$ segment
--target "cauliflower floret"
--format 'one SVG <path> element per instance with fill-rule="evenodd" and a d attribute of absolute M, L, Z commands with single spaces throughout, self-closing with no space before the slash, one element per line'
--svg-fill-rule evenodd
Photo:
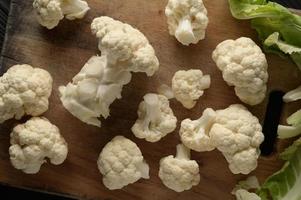
<path fill-rule="evenodd" d="M 172 155 L 165 157 L 160 160 L 160 164 L 159 177 L 162 181 L 165 186 L 177 192 L 182 192 L 190 189 L 194 186 L 198 185 L 200 181 L 199 166 L 195 160 L 190 160 L 190 150 L 180 143 L 177 147 L 177 152 L 176 157 L 172 156 Z"/>
<path fill-rule="evenodd" d="M 173 77 L 172 82 L 172 90 L 176 99 L 186 108 L 189 109 L 193 108 L 195 105 L 197 100 L 204 94 L 204 90 L 209 88 L 211 83 L 211 80 L 209 75 L 203 75 L 202 71 L 201 70 L 191 69 L 192 70 L 185 71 L 183 70 L 177 71 Z"/>
<path fill-rule="evenodd" d="M 108 143 L 104 147 L 99 156 L 97 163 L 99 170 L 103 176 L 103 183 L 107 188 L 111 190 L 120 189 L 139 180 L 140 178 L 149 179 L 149 166 L 145 161 L 140 150 L 136 144 L 130 140 L 122 136 L 116 136 Z"/>
<path fill-rule="evenodd" d="M 16 65 L 9 68 L 7 72 L 0 78 L 0 123 L 12 118 L 20 119 L 24 115 L 38 116 L 47 111 L 49 103 L 48 100 L 52 90 L 52 83 L 53 81 L 51 75 L 46 71 L 42 69 L 38 68 L 34 68 L 29 65 Z"/>
<path fill-rule="evenodd" d="M 165 10 L 165 14 L 167 18 L 167 21 L 170 35 L 174 35 L 178 41 L 184 45 L 195 44 L 201 40 L 205 38 L 205 34 L 208 23 L 207 11 L 204 5 L 202 0 L 169 0 Z"/>
<path fill-rule="evenodd" d="M 104 16 L 104 17 L 95 18 L 92 23 L 91 26 L 92 31 L 100 41 L 98 47 L 102 54 L 106 56 L 109 63 L 111 65 L 117 66 L 126 71 L 139 72 L 143 72 L 150 76 L 151 76 L 157 71 L 159 67 L 159 63 L 153 48 L 149 43 L 148 39 L 138 30 L 129 25 L 113 19 L 109 17 Z"/>
<path fill-rule="evenodd" d="M 132 128 L 132 131 L 137 138 L 144 139 L 150 142 L 158 142 L 161 138 L 174 131 L 176 127 L 177 119 L 169 105 L 169 101 L 165 96 L 149 93 L 144 96 L 144 101 L 140 102 L 138 113 L 138 118 Z"/>
<path fill-rule="evenodd" d="M 121 71 L 115 68 L 107 67 L 107 61 L 106 56 L 93 56 L 84 66 L 81 70 L 73 79 L 72 83 L 68 83 L 67 86 L 60 86 L 59 89 L 61 97 L 60 97 L 63 104 L 66 109 L 73 115 L 85 123 L 90 124 L 95 126 L 99 126 L 102 124 L 98 118 L 101 116 L 105 118 L 109 116 L 110 112 L 109 107 L 115 99 L 121 99 L 121 92 L 124 85 L 130 82 L 131 78 L 131 73 L 127 71 Z"/>
<path fill-rule="evenodd" d="M 211 139 L 209 135 L 209 132 L 214 122 L 215 122 L 216 114 L 214 110 L 210 108 L 208 108 L 204 110 L 203 114 L 200 118 L 196 120 L 186 119 L 182 121 L 181 126 L 179 133 L 181 138 L 182 143 L 187 147 L 191 149 L 199 152 L 206 151 L 211 151 L 215 149 L 214 145 L 212 143 Z"/>
<path fill-rule="evenodd" d="M 245 103 L 251 105 L 255 105 L 261 103 L 265 97 L 266 92 L 267 88 L 266 84 L 268 79 L 268 74 L 267 70 L 268 66 L 266 58 L 264 54 L 258 46 L 250 38 L 242 37 L 236 40 L 226 40 L 219 44 L 213 52 L 212 57 L 215 62 L 217 66 L 222 72 L 224 80 L 231 86 L 234 86 L 236 95 Z"/>
<path fill-rule="evenodd" d="M 209 134 L 212 140 L 213 145 L 222 152 L 229 164 L 229 167 L 233 174 L 237 174 L 241 173 L 244 174 L 248 174 L 252 171 L 257 167 L 257 160 L 260 154 L 259 146 L 264 141 L 264 136 L 262 132 L 262 128 L 257 118 L 250 113 L 244 106 L 237 104 L 232 105 L 225 109 L 216 111 L 217 115 L 216 116 L 215 122 L 212 127 Z"/>
<path fill-rule="evenodd" d="M 73 82 L 59 88 L 64 107 L 76 117 L 86 123 L 97 126 L 101 125 L 99 117 L 107 118 L 110 113 L 109 107 L 116 99 L 120 99 L 123 86 L 129 83 L 131 79 L 131 72 L 143 72 L 151 76 L 158 70 L 159 64 L 153 48 L 143 34 L 129 25 L 108 17 L 100 17 L 93 20 L 91 27 L 93 32 L 99 39 L 99 48 L 102 52 L 102 57 L 94 56 L 90 59 L 79 73 L 73 78 Z"/>
<path fill-rule="evenodd" d="M 13 166 L 17 169 L 21 170 L 25 173 L 29 174 L 33 174 L 38 173 L 42 164 L 46 163 L 46 158 L 49 158 L 50 162 L 55 165 L 58 165 L 63 163 L 67 156 L 68 151 L 67 144 L 64 139 L 61 135 L 58 128 L 52 124 L 45 118 L 34 117 L 29 120 L 24 124 L 17 125 L 13 130 L 10 136 L 11 140 L 10 141 L 11 145 L 9 149 L 10 159 Z"/>
<path fill-rule="evenodd" d="M 34 0 L 33 5 L 33 6 L 37 13 L 37 18 L 40 24 L 45 27 L 49 29 L 52 29 L 58 25 L 60 20 L 61 20 L 65 17 L 64 16 L 69 20 L 79 19 L 83 18 L 89 9 L 90 9 L 86 1 L 80 0 Z"/>

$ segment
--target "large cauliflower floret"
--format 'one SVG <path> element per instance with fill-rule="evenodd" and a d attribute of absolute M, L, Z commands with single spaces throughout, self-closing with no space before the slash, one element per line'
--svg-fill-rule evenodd
<path fill-rule="evenodd" d="M 37 13 L 37 18 L 39 22 L 42 26 L 49 28 L 47 29 L 52 29 L 58 25 L 60 20 L 61 20 L 65 17 L 70 20 L 78 19 L 83 18 L 89 9 L 90 9 L 86 1 L 80 0 L 34 0 L 33 5 L 33 6 Z"/>
<path fill-rule="evenodd" d="M 12 118 L 20 119 L 25 114 L 33 116 L 37 116 L 43 113 L 48 110 L 48 99 L 51 93 L 52 89 L 52 83 L 53 81 L 51 75 L 46 71 L 42 69 L 38 68 L 34 68 L 29 65 L 15 65 L 8 69 L 8 70 L 0 79 L 0 123 Z"/>
<path fill-rule="evenodd" d="M 106 56 L 93 56 L 84 66 L 81 70 L 73 79 L 72 83 L 68 83 L 67 86 L 60 86 L 59 89 L 61 97 L 61 100 L 64 106 L 69 112 L 82 121 L 88 124 L 96 126 L 100 126 L 101 122 L 98 118 L 101 116 L 105 118 L 109 116 L 110 112 L 109 108 L 115 99 L 121 99 L 121 92 L 124 85 L 130 82 L 131 78 L 131 73 L 127 71 L 121 71 L 115 68 L 107 67 L 107 60 Z"/>
<path fill-rule="evenodd" d="M 268 78 L 268 74 L 267 70 L 268 66 L 266 58 L 259 47 L 250 38 L 242 37 L 236 40 L 228 40 L 224 41 L 217 46 L 212 55 L 213 60 L 215 61 L 218 68 L 222 71 L 224 80 L 231 86 L 234 86 L 236 95 L 240 98 L 241 101 L 250 105 L 255 105 L 261 103 L 265 97 L 266 92 L 267 88 L 266 85 Z"/>
<path fill-rule="evenodd" d="M 262 128 L 257 118 L 250 113 L 244 106 L 237 104 L 230 106 L 223 110 L 218 110 L 215 122 L 212 127 L 209 134 L 212 140 L 212 142 L 216 148 L 222 152 L 229 164 L 229 167 L 233 174 L 237 174 L 241 173 L 243 174 L 247 174 L 254 170 L 257 166 L 257 160 L 260 154 L 259 146 L 264 141 L 264 136 L 262 132 Z"/>
<path fill-rule="evenodd" d="M 184 45 L 195 44 L 201 40 L 205 38 L 205 34 L 208 23 L 207 11 L 204 5 L 202 0 L 169 0 L 169 1 L 166 7 L 165 12 L 167 19 L 169 31 L 170 34 L 175 36 L 178 41 Z"/>
<path fill-rule="evenodd" d="M 146 140 L 150 142 L 158 142 L 161 138 L 174 131 L 176 127 L 177 119 L 169 105 L 169 100 L 165 96 L 149 93 L 144 96 L 144 101 L 140 102 L 138 113 L 138 118 L 132 128 L 132 131 L 136 137 Z"/>
<path fill-rule="evenodd" d="M 216 114 L 214 110 L 210 108 L 208 108 L 204 110 L 203 114 L 200 118 L 196 120 L 186 119 L 182 121 L 181 126 L 179 133 L 181 138 L 182 143 L 187 147 L 191 149 L 199 152 L 206 151 L 211 151 L 215 148 L 213 144 L 209 135 L 210 130 L 214 122 L 215 122 Z"/>
<path fill-rule="evenodd" d="M 88 61 L 80 72 L 73 79 L 73 81 L 66 86 L 61 86 L 59 89 L 64 107 L 76 117 L 86 123 L 97 126 L 101 125 L 99 117 L 107 118 L 110 113 L 109 107 L 116 99 L 120 99 L 123 86 L 129 83 L 131 79 L 131 72 L 144 72 L 151 77 L 158 69 L 159 63 L 153 48 L 143 34 L 129 25 L 108 17 L 100 17 L 93 20 L 91 27 L 93 31 L 99 39 L 99 47 L 102 52 L 102 57 L 94 56 Z"/>
<path fill-rule="evenodd" d="M 99 170 L 103 176 L 103 182 L 106 187 L 111 190 L 120 189 L 139 180 L 140 178 L 149 179 L 149 166 L 145 161 L 140 150 L 136 144 L 130 140 L 122 136 L 117 136 L 110 141 L 110 142 L 106 144 L 99 156 L 97 163 Z"/>
<path fill-rule="evenodd" d="M 64 139 L 60 134 L 59 130 L 56 126 L 52 124 L 45 118 L 34 117 L 29 120 L 24 124 L 18 125 L 14 128 L 11 134 L 11 139 L 10 141 L 11 145 L 9 149 L 10 159 L 13 166 L 17 169 L 21 170 L 26 173 L 31 174 L 38 173 L 42 164 L 46 163 L 46 158 L 48 158 L 52 164 L 57 165 L 62 164 L 65 159 L 66 159 L 68 151 L 67 144 Z"/>
<path fill-rule="evenodd" d="M 177 152 L 176 157 L 172 156 L 168 156 L 161 159 L 160 162 L 159 178 L 160 178 L 165 186 L 177 192 L 182 192 L 190 189 L 194 186 L 198 185 L 200 180 L 199 170 L 199 166 L 195 160 L 190 160 L 190 150 L 180 143 L 177 147 Z"/>
<path fill-rule="evenodd" d="M 107 55 L 109 64 L 120 67 L 127 71 L 138 72 L 143 72 L 150 76 L 151 76 L 157 71 L 159 67 L 159 63 L 153 48 L 149 43 L 148 39 L 138 30 L 129 25 L 113 19 L 109 17 L 104 16 L 104 17 L 95 18 L 92 23 L 91 26 L 92 31 L 96 36 L 99 40 L 99 49 L 102 53 L 102 55 Z"/>
<path fill-rule="evenodd" d="M 173 77 L 172 82 L 172 90 L 174 94 L 174 96 L 185 108 L 190 109 L 194 107 L 196 103 L 197 100 L 204 94 L 204 90 L 209 88 L 211 83 L 211 80 L 209 75 L 203 75 L 202 71 L 201 70 L 191 69 L 192 70 L 185 71 L 183 70 L 177 71 Z"/>

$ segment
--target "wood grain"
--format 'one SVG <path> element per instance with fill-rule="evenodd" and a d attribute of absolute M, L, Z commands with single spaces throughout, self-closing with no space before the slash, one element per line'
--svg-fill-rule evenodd
<path fill-rule="evenodd" d="M 0 182 L 14 186 L 31 188 L 51 192 L 62 193 L 84 199 L 132 199 L 155 200 L 181 199 L 198 200 L 233 199 L 230 192 L 237 181 L 245 177 L 231 174 L 223 157 L 218 151 L 199 153 L 193 152 L 192 156 L 200 165 L 201 180 L 199 185 L 188 191 L 178 194 L 168 189 L 162 184 L 157 176 L 160 158 L 175 153 L 175 147 L 179 142 L 178 129 L 157 143 L 149 143 L 134 137 L 130 129 L 137 117 L 137 106 L 146 92 L 155 92 L 157 87 L 161 84 L 170 84 L 173 75 L 178 69 L 200 68 L 206 74 L 210 74 L 212 78 L 212 86 L 200 100 L 193 110 L 186 110 L 177 102 L 172 100 L 171 105 L 179 121 L 189 117 L 194 119 L 200 116 L 203 110 L 207 107 L 218 109 L 224 108 L 231 104 L 239 102 L 231 87 L 227 86 L 211 58 L 211 54 L 216 45 L 223 40 L 243 36 L 251 37 L 258 42 L 256 34 L 247 21 L 238 21 L 232 18 L 226 0 L 204 0 L 209 12 L 210 22 L 207 33 L 207 38 L 196 45 L 188 47 L 182 46 L 172 37 L 168 33 L 164 11 L 167 0 L 88 0 L 92 9 L 84 19 L 79 21 L 62 21 L 56 29 L 50 31 L 43 28 L 36 22 L 34 13 L 31 7 L 31 1 L 12 0 L 12 8 L 8 22 L 8 33 L 2 56 L 1 64 L 3 72 L 16 63 L 26 63 L 46 69 L 54 76 L 54 88 L 50 101 L 50 108 L 45 115 L 52 122 L 58 126 L 69 145 L 69 156 L 63 165 L 57 166 L 45 164 L 37 175 L 27 175 L 13 168 L 10 163 L 8 154 L 9 140 L 9 134 L 14 125 L 21 122 L 10 120 L 0 125 Z M 123 94 L 123 99 L 115 101 L 111 107 L 111 117 L 103 122 L 102 129 L 84 124 L 67 112 L 60 103 L 57 87 L 70 81 L 73 76 L 77 74 L 87 60 L 93 55 L 101 53 L 97 50 L 97 41 L 90 31 L 90 24 L 92 19 L 101 15 L 106 15 L 130 24 L 136 27 L 146 35 L 154 47 L 160 62 L 160 70 L 155 76 L 148 78 L 142 74 L 135 74 L 131 83 L 124 87 Z M 108 141 L 116 135 L 124 135 L 137 143 L 150 166 L 150 180 L 143 180 L 117 191 L 109 191 L 103 185 L 96 164 L 99 152 Z M 280 58 L 274 55 L 267 55 L 269 66 L 269 92 L 276 89 L 286 91 L 292 89 L 301 84 L 300 73 L 295 65 L 289 60 Z M 283 142 L 278 142 L 276 151 L 272 156 L 260 158 L 257 170 L 252 173 L 262 181 L 272 173 L 280 168 L 282 164 L 277 158 L 277 153 L 288 144 Z M 262 122 L 267 101 L 250 109 Z M 287 116 L 301 104 L 295 103 L 286 106 L 283 117 Z"/>

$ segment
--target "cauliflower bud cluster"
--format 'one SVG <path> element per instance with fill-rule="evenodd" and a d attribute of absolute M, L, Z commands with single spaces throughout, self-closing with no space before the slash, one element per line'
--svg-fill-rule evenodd
<path fill-rule="evenodd" d="M 220 43 L 212 53 L 212 57 L 215 62 L 217 66 L 222 72 L 224 80 L 231 86 L 234 86 L 235 92 L 241 101 L 247 104 L 252 105 L 256 105 L 260 103 L 264 100 L 266 94 L 267 86 L 268 74 L 267 70 L 268 66 L 267 61 L 265 55 L 262 51 L 258 45 L 249 38 L 243 37 L 234 40 L 226 40 Z"/>
<path fill-rule="evenodd" d="M 53 80 L 50 74 L 46 71 L 42 69 L 38 68 L 34 68 L 29 65 L 24 64 L 22 65 L 15 65 L 8 69 L 8 70 L 0 79 L 0 123 L 12 118 L 20 119 L 24 115 L 38 116 L 47 111 L 49 103 L 48 99 L 51 94 L 52 88 L 52 84 Z"/>
<path fill-rule="evenodd" d="M 184 45 L 195 44 L 201 40 L 205 38 L 205 34 L 207 26 L 209 21 L 207 15 L 207 11 L 202 0 L 169 0 L 167 5 L 165 9 L 165 14 L 167 18 L 167 21 L 170 35 L 174 35 L 178 41 Z"/>
<path fill-rule="evenodd" d="M 173 132 L 176 128 L 177 118 L 175 117 L 173 112 L 169 105 L 169 100 L 165 96 L 149 93 L 144 96 L 144 100 L 140 103 L 138 111 L 138 118 L 132 128 L 132 131 L 136 137 L 143 139 L 150 142 L 156 142 L 169 133 Z"/>
<path fill-rule="evenodd" d="M 182 121 L 180 131 L 181 142 L 189 148 L 196 151 L 210 151 L 216 148 L 222 152 L 229 164 L 229 167 L 232 173 L 237 174 L 248 174 L 257 167 L 257 160 L 260 154 L 259 146 L 264 141 L 264 136 L 262 132 L 262 128 L 257 118 L 250 113 L 244 105 L 234 104 L 225 109 L 215 111 L 208 107 L 203 113 L 202 117 L 197 120 L 186 119 Z"/>
<path fill-rule="evenodd" d="M 33 4 L 33 8 L 36 10 L 38 22 L 43 26 L 49 29 L 52 29 L 58 25 L 60 21 L 61 20 L 65 17 L 69 20 L 79 19 L 83 18 L 90 8 L 89 7 L 86 1 L 82 0 L 34 0 Z"/>
<path fill-rule="evenodd" d="M 67 144 L 64 139 L 61 135 L 59 130 L 56 126 L 52 124 L 45 118 L 34 117 L 29 120 L 24 124 L 17 125 L 13 130 L 11 134 L 11 139 L 10 141 L 11 145 L 9 148 L 10 159 L 12 164 L 15 168 L 23 171 L 28 174 L 33 174 L 38 173 L 42 164 L 46 163 L 46 158 L 48 158 L 52 164 L 57 165 L 62 164 L 67 157 L 68 149 Z"/>
<path fill-rule="evenodd" d="M 91 25 L 92 32 L 96 35 L 99 40 L 99 48 L 103 56 L 93 56 L 67 86 L 61 86 L 59 89 L 61 96 L 61 100 L 65 108 L 72 114 L 84 122 L 96 126 L 102 126 L 99 117 L 107 118 L 110 113 L 109 107 L 116 99 L 120 99 L 123 86 L 129 83 L 131 79 L 131 72 L 142 72 L 151 77 L 159 68 L 159 63 L 154 50 L 145 36 L 138 30 L 129 25 L 108 17 L 100 17 L 94 19 Z"/>
<path fill-rule="evenodd" d="M 108 143 L 104 147 L 99 156 L 97 163 L 99 170 L 103 176 L 103 183 L 107 188 L 111 190 L 120 189 L 139 180 L 140 178 L 149 179 L 149 166 L 145 161 L 141 152 L 139 148 L 135 143 L 128 139 L 122 136 L 116 136 Z"/>

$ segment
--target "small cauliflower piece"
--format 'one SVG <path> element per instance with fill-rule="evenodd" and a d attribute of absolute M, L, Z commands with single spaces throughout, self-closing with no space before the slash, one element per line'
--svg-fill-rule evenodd
<path fill-rule="evenodd" d="M 177 192 L 182 192 L 190 189 L 194 186 L 198 185 L 200 181 L 199 166 L 195 160 L 190 160 L 190 150 L 182 144 L 177 144 L 177 152 L 176 157 L 172 156 L 172 155 L 165 157 L 160 160 L 160 164 L 159 177 L 162 181 L 165 186 Z"/>
<path fill-rule="evenodd" d="M 261 200 L 261 198 L 255 193 L 250 192 L 244 189 L 240 189 L 236 191 L 235 194 L 236 200 Z"/>
<path fill-rule="evenodd" d="M 33 8 L 36 10 L 38 22 L 43 26 L 49 29 L 52 29 L 58 25 L 60 21 L 61 20 L 65 17 L 69 20 L 79 19 L 83 18 L 89 9 L 90 9 L 86 1 L 82 0 L 34 0 L 33 4 Z"/>
<path fill-rule="evenodd" d="M 113 67 L 117 67 L 121 70 L 135 72 L 141 72 L 145 73 L 149 76 L 151 76 L 158 70 L 159 66 L 159 62 L 156 56 L 153 48 L 150 44 L 147 38 L 139 30 L 134 28 L 130 25 L 113 19 L 109 17 L 103 16 L 94 19 L 91 25 L 92 32 L 94 33 L 99 40 L 99 44 L 98 47 L 101 52 L 103 56 L 107 56 L 108 63 Z"/>
<path fill-rule="evenodd" d="M 167 21 L 170 35 L 174 35 L 178 41 L 184 45 L 195 44 L 201 40 L 205 38 L 205 34 L 207 26 L 209 21 L 207 15 L 207 11 L 202 0 L 169 0 L 167 5 L 165 9 L 165 14 L 167 18 Z"/>
<path fill-rule="evenodd" d="M 268 74 L 267 70 L 268 66 L 266 58 L 264 54 L 260 48 L 250 38 L 242 37 L 236 40 L 226 40 L 220 43 L 213 52 L 212 57 L 216 64 L 218 68 L 222 71 L 223 77 L 229 86 L 234 86 L 235 92 L 241 101 L 247 104 L 252 105 L 256 105 L 260 103 L 264 100 L 266 94 L 267 86 Z"/>
<path fill-rule="evenodd" d="M 120 189 L 139 180 L 140 178 L 149 179 L 149 166 L 145 161 L 140 150 L 136 144 L 130 140 L 122 136 L 116 136 L 108 143 L 104 147 L 100 154 L 97 162 L 98 168 L 100 172 L 103 176 L 103 183 L 107 188 L 111 190 Z"/>
<path fill-rule="evenodd" d="M 237 174 L 248 174 L 252 171 L 257 167 L 257 160 L 260 154 L 259 146 L 264 141 L 264 136 L 262 132 L 262 128 L 257 118 L 250 113 L 243 105 L 236 104 L 232 105 L 225 109 L 216 111 L 217 115 L 216 116 L 215 122 L 212 127 L 209 134 L 211 138 L 213 144 L 218 150 L 222 152 L 229 164 L 229 167 L 232 173 Z"/>
<path fill-rule="evenodd" d="M 209 135 L 210 130 L 212 126 L 215 121 L 216 116 L 216 112 L 212 109 L 208 108 L 204 110 L 203 114 L 200 118 L 196 120 L 186 119 L 182 121 L 180 130 L 179 132 L 181 140 L 184 145 L 190 149 L 200 152 L 207 151 L 211 151 L 215 149 L 215 147 L 213 144 Z"/>
<path fill-rule="evenodd" d="M 102 56 L 93 56 L 67 86 L 60 86 L 59 90 L 61 96 L 61 100 L 64 106 L 69 112 L 82 121 L 88 124 L 101 127 L 100 117 L 107 118 L 110 114 L 110 106 L 116 99 L 120 99 L 123 86 L 129 83 L 132 77 L 131 72 L 143 72 L 151 77 L 159 67 L 159 62 L 152 47 L 146 38 L 139 30 L 135 29 L 129 25 L 108 17 L 100 17 L 93 20 L 91 27 L 93 32 L 99 39 L 99 48 L 102 52 Z"/>
<path fill-rule="evenodd" d="M 52 164 L 57 165 L 62 164 L 66 158 L 68 153 L 68 149 L 67 144 L 64 139 L 61 135 L 58 128 L 54 125 L 49 122 L 46 118 L 33 117 L 24 124 L 17 125 L 13 130 L 10 136 L 11 137 L 9 150 L 10 158 L 12 165 L 17 169 L 21 170 L 25 173 L 30 174 L 34 174 L 39 172 L 41 165 L 47 162 L 45 158 L 48 158 Z"/>
<path fill-rule="evenodd" d="M 137 138 L 144 139 L 150 142 L 156 142 L 158 141 L 169 133 L 173 132 L 176 128 L 177 118 L 175 117 L 173 112 L 169 105 L 169 100 L 165 96 L 149 93 L 144 96 L 144 100 L 140 103 L 138 111 L 138 118 L 132 128 L 132 131 Z"/>
<path fill-rule="evenodd" d="M 51 94 L 52 88 L 52 84 L 53 80 L 50 74 L 46 71 L 42 69 L 38 68 L 33 68 L 32 66 L 24 64 L 25 65 L 16 65 L 9 68 L 7 72 L 0 78 L 0 123 L 12 118 L 21 119 L 21 117 L 25 115 L 38 116 L 47 111 L 49 103 L 48 99 Z"/>
<path fill-rule="evenodd" d="M 200 70 L 192 69 L 187 71 L 181 70 L 176 72 L 172 79 L 172 90 L 176 99 L 186 108 L 189 109 L 193 108 L 195 105 L 197 100 L 204 94 L 204 90 L 209 88 L 211 83 L 211 80 L 209 75 L 203 75 L 202 71 Z"/>

